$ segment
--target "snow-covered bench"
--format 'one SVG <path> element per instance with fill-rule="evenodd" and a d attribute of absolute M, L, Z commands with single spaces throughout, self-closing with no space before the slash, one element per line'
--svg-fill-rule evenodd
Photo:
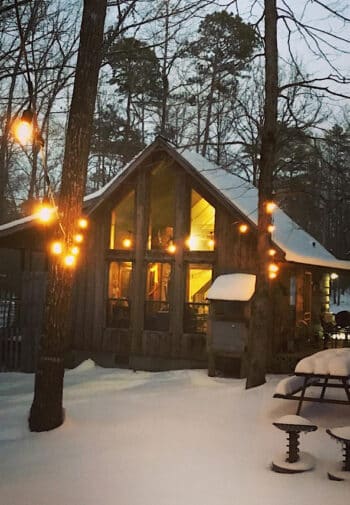
<path fill-rule="evenodd" d="M 295 375 L 285 378 L 279 382 L 275 391 L 274 397 L 287 399 L 298 400 L 297 416 L 300 413 L 303 401 L 323 402 L 339 404 L 346 404 L 350 405 L 350 348 L 344 348 L 342 349 L 330 349 L 324 350 L 302 359 L 296 366 L 295 371 Z M 344 390 L 346 399 L 330 398 L 325 396 L 327 388 L 340 388 Z M 321 391 L 319 397 L 315 396 L 306 396 L 306 389 L 311 386 L 320 387 Z"/>

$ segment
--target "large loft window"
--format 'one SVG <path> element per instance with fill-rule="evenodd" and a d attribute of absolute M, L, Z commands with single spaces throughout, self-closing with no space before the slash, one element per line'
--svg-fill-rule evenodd
<path fill-rule="evenodd" d="M 111 262 L 109 266 L 108 298 L 107 315 L 107 326 L 117 328 L 129 328 L 130 324 L 130 300 L 131 286 L 132 264 L 131 262 Z"/>
<path fill-rule="evenodd" d="M 205 199 L 198 193 L 194 190 L 191 191 L 191 217 L 190 236 L 187 243 L 189 249 L 196 251 L 210 251 L 214 250 L 215 208 Z"/>
<path fill-rule="evenodd" d="M 171 273 L 171 265 L 168 263 L 149 263 L 147 267 L 147 278 L 145 304 L 145 317 L 144 326 L 146 330 L 165 331 L 169 329 L 169 288 Z"/>
<path fill-rule="evenodd" d="M 186 287 L 187 291 L 186 296 L 186 301 L 184 313 L 184 331 L 187 333 L 206 333 L 207 325 L 207 321 L 209 309 L 209 305 L 207 299 L 207 293 L 212 281 L 212 266 L 207 264 L 189 264 L 187 271 L 187 280 Z"/>
<path fill-rule="evenodd" d="M 127 194 L 127 196 L 112 210 L 111 217 L 110 246 L 110 249 L 128 250 L 134 248 L 135 226 L 134 212 L 135 210 L 135 191 L 133 190 Z"/>
<path fill-rule="evenodd" d="M 163 163 L 156 167 L 151 174 L 150 206 L 149 232 L 147 249 L 158 250 L 166 250 L 173 245 L 174 228 L 175 220 L 175 178 L 174 171 L 170 169 L 167 165 Z"/>

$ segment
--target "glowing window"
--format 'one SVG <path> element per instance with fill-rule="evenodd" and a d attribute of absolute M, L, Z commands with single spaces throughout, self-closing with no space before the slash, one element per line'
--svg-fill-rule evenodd
<path fill-rule="evenodd" d="M 199 251 L 209 251 L 214 250 L 215 244 L 214 230 L 215 224 L 215 208 L 211 205 L 199 194 L 196 191 L 192 190 L 191 197 L 191 219 L 190 236 L 187 243 L 189 249 Z"/>
<path fill-rule="evenodd" d="M 167 250 L 169 246 L 173 243 L 175 216 L 175 176 L 174 171 L 164 164 L 160 164 L 152 171 L 151 176 L 150 209 L 149 234 L 148 241 L 148 249 L 159 250 Z"/>
<path fill-rule="evenodd" d="M 110 249 L 134 249 L 135 225 L 134 221 L 135 199 L 135 193 L 133 189 L 113 210 L 111 216 L 110 246 Z"/>
<path fill-rule="evenodd" d="M 187 283 L 187 302 L 194 303 L 207 303 L 206 295 L 212 281 L 212 265 L 194 264 L 190 264 L 188 268 Z"/>
<path fill-rule="evenodd" d="M 127 299 L 130 295 L 132 264 L 131 262 L 110 262 L 109 273 L 108 297 L 116 299 L 123 298 Z"/>

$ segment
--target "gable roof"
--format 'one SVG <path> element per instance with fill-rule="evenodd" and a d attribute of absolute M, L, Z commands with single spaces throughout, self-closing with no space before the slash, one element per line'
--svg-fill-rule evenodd
<path fill-rule="evenodd" d="M 210 162 L 199 154 L 190 150 L 176 148 L 169 142 L 160 137 L 147 147 L 122 168 L 120 172 L 102 188 L 84 197 L 84 204 L 90 214 L 105 201 L 137 166 L 154 151 L 160 149 L 166 152 L 177 161 L 187 171 L 198 178 L 215 193 L 220 195 L 227 205 L 239 213 L 253 225 L 257 226 L 258 191 L 256 187 L 212 162 Z M 277 206 L 273 213 L 275 230 L 272 234 L 272 240 L 285 254 L 285 259 L 290 262 L 319 266 L 334 269 L 350 270 L 350 261 L 339 260 L 324 247 L 313 237 L 305 231 Z M 29 216 L 0 226 L 0 236 L 11 234 L 29 226 L 34 220 L 34 216 Z"/>

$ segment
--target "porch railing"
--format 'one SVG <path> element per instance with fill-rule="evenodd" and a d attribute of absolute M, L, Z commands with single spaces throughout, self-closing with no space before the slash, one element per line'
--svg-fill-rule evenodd
<path fill-rule="evenodd" d="M 207 323 L 209 311 L 209 303 L 186 303 L 184 310 L 184 325 L 183 323 L 185 333 L 195 333 L 206 334 L 207 330 Z"/>
<path fill-rule="evenodd" d="M 128 299 L 122 298 L 114 298 L 108 299 L 107 310 L 107 327 L 114 328 L 130 328 L 130 303 Z"/>
<path fill-rule="evenodd" d="M 148 330 L 159 331 L 168 331 L 170 318 L 169 317 L 169 303 L 164 301 L 153 301 L 148 300 L 145 303 L 144 329 Z"/>

